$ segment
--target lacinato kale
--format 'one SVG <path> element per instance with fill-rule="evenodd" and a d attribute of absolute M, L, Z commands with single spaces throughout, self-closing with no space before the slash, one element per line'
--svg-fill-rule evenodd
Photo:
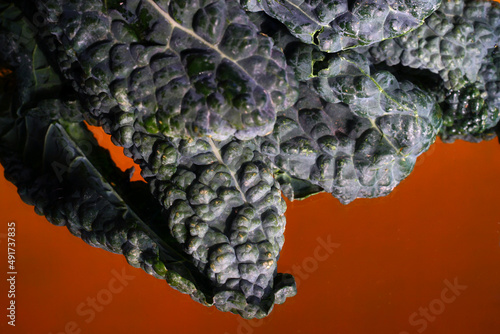
<path fill-rule="evenodd" d="M 283 23 L 291 33 L 305 43 L 317 45 L 322 51 L 331 52 L 337 52 L 344 49 L 367 45 L 404 34 L 414 29 L 423 23 L 423 20 L 439 7 L 440 0 L 393 1 L 381 0 L 363 0 L 359 1 L 341 0 L 332 1 L 324 0 L 314 1 L 308 0 L 304 1 L 240 0 L 240 2 L 245 9 L 252 12 L 261 11 Z"/>
<path fill-rule="evenodd" d="M 231 240 L 218 230 L 226 226 L 210 227 L 201 219 L 189 218 L 180 201 L 172 210 L 162 210 L 143 182 L 129 182 L 128 175 L 115 167 L 108 153 L 99 147 L 91 133 L 77 116 L 81 116 L 74 101 L 43 100 L 35 107 L 26 111 L 23 117 L 13 118 L 3 114 L 0 121 L 0 161 L 4 167 L 6 178 L 15 184 L 22 199 L 55 225 L 66 226 L 71 233 L 93 246 L 124 255 L 130 265 L 141 268 L 155 277 L 166 280 L 171 286 L 207 306 L 215 305 L 218 309 L 239 314 L 245 318 L 264 317 L 271 311 L 274 303 L 283 303 L 285 298 L 295 294 L 294 279 L 289 275 L 276 274 L 276 261 L 283 242 L 284 218 L 270 210 L 261 213 L 266 217 L 263 225 L 255 215 L 260 213 L 249 206 L 241 208 L 230 233 Z M 201 199 L 210 190 L 199 183 L 189 188 L 189 195 Z M 219 192 L 227 197 L 231 191 L 227 188 Z M 247 164 L 247 180 L 253 171 Z M 277 200 L 282 201 L 278 193 Z"/>
<path fill-rule="evenodd" d="M 286 71 L 283 53 L 274 47 L 271 39 L 261 34 L 234 0 L 207 2 L 192 0 L 155 1 L 151 0 L 131 1 L 103 1 L 99 0 L 81 1 L 48 0 L 44 1 L 31 1 L 36 8 L 33 17 L 45 17 L 45 22 L 40 27 L 39 34 L 57 61 L 58 67 L 66 77 L 72 81 L 90 115 L 113 132 L 119 132 L 120 144 L 124 146 L 131 145 L 122 126 L 130 124 L 148 133 L 170 137 L 193 137 L 208 135 L 217 140 L 231 138 L 248 139 L 268 133 L 273 127 L 276 111 L 282 110 L 296 102 L 295 79 Z"/>
<path fill-rule="evenodd" d="M 270 313 L 275 303 L 283 303 L 286 298 L 295 294 L 295 285 L 292 275 L 277 274 L 277 262 L 284 239 L 285 218 L 284 213 L 286 206 L 270 168 L 263 162 L 258 151 L 254 152 L 255 142 L 232 139 L 217 143 L 211 139 L 165 139 L 146 134 L 134 136 L 134 145 L 128 149 L 143 166 L 143 174 L 150 183 L 153 195 L 144 182 L 129 183 L 127 175 L 118 170 L 107 153 L 100 147 L 83 123 L 82 108 L 77 100 L 67 100 L 60 82 L 54 82 L 50 90 L 51 99 L 44 98 L 42 92 L 47 93 L 47 80 L 41 81 L 37 71 L 57 77 L 41 53 L 36 53 L 37 43 L 22 44 L 13 31 L 1 30 L 0 36 L 16 47 L 9 63 L 2 59 L 14 71 L 3 80 L 12 87 L 14 81 L 20 94 L 1 94 L 0 99 L 0 160 L 5 169 L 6 177 L 17 186 L 21 197 L 54 224 L 66 226 L 75 235 L 94 246 L 125 255 L 130 264 L 167 281 L 170 285 L 207 306 L 214 305 L 221 310 L 236 313 L 246 318 L 263 317 Z M 13 24 L 19 27 L 29 25 L 23 17 L 14 16 Z M 153 147 L 146 144 L 154 142 L 154 153 L 144 151 Z M 17 81 L 17 73 L 27 77 Z M 36 64 L 44 64 L 43 69 L 37 69 Z M 22 72 L 22 66 L 33 71 Z M 23 58 L 30 53 L 33 57 Z"/>
<path fill-rule="evenodd" d="M 408 82 L 399 83 L 388 73 L 382 73 L 374 78 L 374 82 L 361 80 L 359 93 L 363 92 L 364 96 L 349 95 L 348 99 L 355 102 L 349 105 L 340 101 L 326 101 L 324 97 L 305 85 L 301 86 L 299 100 L 295 106 L 279 114 L 273 134 L 262 138 L 261 151 L 269 156 L 276 168 L 289 177 L 280 176 L 279 180 L 284 183 L 285 195 L 292 198 L 306 197 L 318 191 L 317 186 L 332 194 L 345 204 L 362 197 L 370 198 L 384 196 L 391 192 L 396 185 L 412 171 L 418 156 L 425 151 L 434 141 L 441 125 L 440 113 L 431 97 Z M 371 104 L 370 113 L 366 113 L 359 105 L 370 105 L 370 99 L 379 105 Z M 335 77 L 325 77 L 324 80 L 332 79 L 350 83 L 349 78 Z M 317 187 L 306 187 L 299 180 L 304 180 Z"/>
<path fill-rule="evenodd" d="M 417 158 L 440 136 L 445 141 L 491 139 L 498 130 L 500 102 L 498 38 L 500 31 L 500 8 L 493 3 L 452 0 L 439 4 L 439 0 L 355 1 L 346 0 L 297 2 L 214 0 L 3 0 L 0 4 L 0 158 L 6 177 L 17 186 L 21 197 L 54 224 L 63 226 L 90 245 L 124 255 L 132 266 L 139 267 L 201 303 L 248 318 L 265 318 L 274 306 L 297 292 L 292 275 L 277 273 L 277 263 L 284 244 L 286 198 L 302 199 L 326 190 L 345 204 L 359 198 L 386 196 L 413 170 Z M 86 127 L 84 120 L 100 127 L 140 166 L 145 182 L 130 182 L 129 171 L 121 172 Z"/>
<path fill-rule="evenodd" d="M 500 6 L 495 2 L 453 0 L 444 2 L 438 10 L 428 17 L 423 25 L 415 30 L 401 37 L 384 41 L 359 52 L 365 52 L 373 63 L 385 62 L 389 66 L 400 65 L 418 70 L 413 72 L 409 71 L 401 76 L 421 75 L 420 82 L 423 87 L 433 94 L 443 110 L 444 125 L 440 137 L 447 142 L 452 142 L 456 139 L 475 141 L 492 138 L 499 116 L 500 101 L 498 97 L 497 80 L 498 82 L 496 53 L 500 34 Z M 431 77 L 425 72 L 438 74 Z"/>
<path fill-rule="evenodd" d="M 343 203 L 348 203 L 357 198 L 385 196 L 412 171 L 417 157 L 433 143 L 441 127 L 441 112 L 432 94 L 405 80 L 399 81 L 389 72 L 375 69 L 364 55 L 351 51 L 346 51 L 330 54 L 320 51 L 316 46 L 304 44 L 287 32 L 280 23 L 255 13 L 251 19 L 274 39 L 276 44 L 283 49 L 289 66 L 294 69 L 297 79 L 302 82 L 298 102 L 294 107 L 279 113 L 273 134 L 263 138 L 262 151 L 270 157 L 279 174 L 279 179 L 288 198 L 302 198 L 323 190 L 331 193 Z"/>
<path fill-rule="evenodd" d="M 495 2 L 477 1 L 450 0 L 443 2 L 441 7 L 426 19 L 423 25 L 411 32 L 400 37 L 383 41 L 368 48 L 368 53 L 375 63 L 385 62 L 390 66 L 401 64 L 408 67 L 426 70 L 438 74 L 442 79 L 446 88 L 451 89 L 460 89 L 468 82 L 475 82 L 484 59 L 487 55 L 488 51 L 497 45 L 500 32 L 500 7 Z"/>
<path fill-rule="evenodd" d="M 460 139 L 472 142 L 477 142 L 483 140 L 489 140 L 495 136 L 495 127 L 500 119 L 500 56 L 495 48 L 490 50 L 489 54 L 484 60 L 477 78 L 475 82 L 471 82 L 459 90 L 449 90 L 443 89 L 438 91 L 438 100 L 443 110 L 443 127 L 440 134 L 441 139 L 446 142 L 452 142 L 457 139 Z"/>
<path fill-rule="evenodd" d="M 150 185 L 151 191 L 166 211 L 168 226 L 171 234 L 190 257 L 199 270 L 206 273 L 215 287 L 222 291 L 214 297 L 214 304 L 222 310 L 240 313 L 248 317 L 262 317 L 269 312 L 275 300 L 273 288 L 279 254 L 284 242 L 285 214 L 286 205 L 280 194 L 280 187 L 254 141 L 240 141 L 235 138 L 220 142 L 209 139 L 160 139 L 137 132 L 133 135 L 134 145 L 126 150 L 141 166 L 143 176 Z"/>

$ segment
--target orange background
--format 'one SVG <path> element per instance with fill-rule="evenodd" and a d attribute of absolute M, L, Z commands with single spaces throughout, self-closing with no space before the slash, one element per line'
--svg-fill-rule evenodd
<path fill-rule="evenodd" d="M 279 271 L 294 273 L 299 284 L 297 296 L 276 307 L 267 319 L 246 321 L 234 315 L 203 306 L 171 288 L 164 282 L 128 265 L 124 257 L 91 247 L 69 233 L 66 228 L 53 226 L 20 200 L 13 185 L 0 177 L 0 234 L 7 233 L 7 222 L 15 220 L 17 227 L 16 245 L 17 255 L 16 328 L 6 325 L 7 287 L 3 278 L 0 287 L 1 310 L 0 333 L 94 333 L 215 333 L 219 334 L 262 333 L 392 333 L 396 334 L 419 333 L 500 333 L 500 147 L 498 139 L 478 144 L 459 142 L 452 144 L 436 143 L 420 158 L 414 171 L 390 196 L 377 199 L 359 199 L 345 207 L 329 194 L 322 194 L 303 201 L 288 203 L 286 239 L 279 265 Z M 453 296 L 446 288 L 445 279 L 466 287 L 452 303 L 440 303 L 442 292 L 447 299 Z M 315 256 L 315 250 L 320 244 L 318 237 L 336 244 L 334 251 L 327 258 L 325 251 Z M 0 237 L 0 271 L 7 272 L 6 239 Z M 107 303 L 91 317 L 87 299 L 99 297 Z M 123 272 L 131 277 L 126 286 L 115 284 L 112 271 Z M 121 149 L 114 148 L 113 155 L 125 169 L 132 162 L 121 154 Z M 420 307 L 433 307 L 438 314 L 427 320 L 418 313 Z M 111 281 L 122 291 L 111 294 L 111 300 L 102 299 Z M 101 143 L 110 140 L 100 132 Z"/>

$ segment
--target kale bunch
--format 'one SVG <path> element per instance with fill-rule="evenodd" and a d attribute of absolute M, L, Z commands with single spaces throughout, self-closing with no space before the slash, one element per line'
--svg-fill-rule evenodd
<path fill-rule="evenodd" d="M 71 233 L 91 245 L 124 255 L 131 265 L 140 268 L 201 303 L 248 318 L 261 318 L 297 292 L 292 275 L 277 273 L 277 263 L 284 244 L 286 206 L 282 194 L 292 200 L 327 191 L 346 204 L 356 199 L 386 196 L 413 170 L 417 158 L 440 136 L 444 140 L 464 139 L 474 141 L 491 138 L 499 117 L 498 64 L 499 7 L 489 2 L 422 0 L 302 1 L 163 0 L 30 0 L 0 1 L 0 160 L 7 178 L 17 186 L 21 198 L 55 225 L 67 227 Z M 140 167 L 145 182 L 131 182 L 129 172 L 121 172 L 88 130 L 85 122 L 102 127 Z"/>

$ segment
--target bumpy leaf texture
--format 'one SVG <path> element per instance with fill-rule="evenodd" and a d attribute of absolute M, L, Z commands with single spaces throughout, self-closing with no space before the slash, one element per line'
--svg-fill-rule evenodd
<path fill-rule="evenodd" d="M 261 151 L 270 157 L 276 170 L 276 175 L 282 186 L 284 194 L 290 199 L 307 197 L 321 191 L 329 191 L 343 203 L 348 203 L 357 198 L 385 196 L 412 171 L 416 158 L 433 143 L 442 124 L 440 110 L 433 96 L 408 81 L 399 81 L 389 72 L 375 69 L 365 56 L 352 51 L 347 51 L 331 54 L 320 51 L 316 46 L 304 44 L 284 29 L 282 24 L 259 13 L 250 14 L 251 19 L 283 49 L 289 66 L 294 69 L 296 77 L 301 83 L 299 99 L 294 107 L 279 113 L 274 132 L 261 141 Z"/>
<path fill-rule="evenodd" d="M 82 113 L 80 105 L 75 101 L 66 102 L 61 96 L 68 96 L 58 84 L 50 91 L 58 98 L 46 100 L 39 93 L 45 86 L 37 86 L 34 72 L 24 74 L 31 75 L 33 86 L 17 86 L 21 96 L 24 91 L 36 92 L 31 99 L 17 99 L 11 94 L 1 94 L 2 116 L 0 120 L 0 156 L 8 178 L 17 185 L 24 200 L 33 205 L 54 224 L 67 226 L 71 232 L 92 245 L 125 255 L 130 264 L 141 267 L 153 276 L 166 279 L 170 285 L 206 305 L 213 305 L 222 310 L 236 313 L 246 318 L 267 316 L 275 303 L 281 303 L 296 292 L 293 276 L 277 274 L 277 262 L 283 242 L 285 204 L 281 196 L 278 184 L 256 150 L 254 141 L 243 142 L 233 139 L 218 143 L 210 139 L 171 140 L 137 132 L 132 136 L 134 143 L 128 150 L 144 167 L 144 174 L 151 183 L 157 199 L 152 196 L 144 183 L 130 183 L 115 167 L 109 156 L 100 148 L 81 121 Z M 15 33 L 0 30 L 0 36 L 17 46 L 8 58 L 16 60 L 11 62 L 0 60 L 14 69 L 13 76 L 23 73 L 16 59 L 25 54 L 35 54 L 36 44 L 23 45 L 15 39 Z M 32 63 L 46 63 L 42 53 Z M 21 25 L 28 24 L 21 16 Z"/>
<path fill-rule="evenodd" d="M 422 26 L 407 34 L 400 37 L 384 41 L 368 48 L 374 63 L 386 62 L 390 66 L 400 64 L 407 67 L 425 70 L 438 74 L 444 82 L 445 88 L 456 90 L 461 89 L 465 84 L 475 82 L 484 59 L 488 55 L 488 50 L 494 48 L 497 43 L 500 32 L 500 6 L 492 1 L 474 1 L 452 0 L 443 2 L 440 8 L 426 20 Z M 359 51 L 364 52 L 365 48 Z"/>
<path fill-rule="evenodd" d="M 269 0 L 258 1 L 254 0 L 239 0 L 243 7 L 249 11 L 261 11 L 283 23 L 291 33 L 305 43 L 317 45 L 322 51 L 331 52 L 336 52 L 353 47 L 370 44 L 405 34 L 423 23 L 424 19 L 438 8 L 441 0 L 413 0 L 409 1 L 397 0 L 393 1 L 381 0 L 362 0 L 358 1 L 346 0 L 285 0 L 281 1 Z"/>
<path fill-rule="evenodd" d="M 52 223 L 58 226 L 66 226 L 71 233 L 91 245 L 115 253 L 123 254 L 131 266 L 140 267 L 153 276 L 164 279 L 182 275 L 188 278 L 176 279 L 175 284 L 180 281 L 187 285 L 194 285 L 188 280 L 197 277 L 197 284 L 202 285 L 203 281 L 199 274 L 186 257 L 154 232 L 150 226 L 154 223 L 160 226 L 161 215 L 155 218 L 148 212 L 157 208 L 153 199 L 140 183 L 130 184 L 127 175 L 115 167 L 108 153 L 101 149 L 91 134 L 82 122 L 76 122 L 77 116 L 81 116 L 79 109 L 72 115 L 67 111 L 76 108 L 77 104 L 63 102 L 59 100 L 43 100 L 36 107 L 27 111 L 23 117 L 2 119 L 2 125 L 11 124 L 8 130 L 1 134 L 0 160 L 5 169 L 5 177 L 17 186 L 20 196 L 27 204 L 34 205 L 37 213 L 45 216 Z M 192 294 L 201 300 L 204 295 L 200 290 L 207 289 L 198 287 L 192 289 Z M 134 194 L 141 193 L 141 198 L 123 197 L 123 193 Z"/>
<path fill-rule="evenodd" d="M 295 291 L 293 280 L 275 279 L 278 257 L 284 241 L 283 235 L 285 226 L 285 203 L 281 197 L 280 187 L 254 141 L 241 141 L 234 139 L 218 142 L 211 139 L 169 139 L 155 137 L 137 132 L 133 134 L 134 145 L 126 150 L 142 167 L 142 174 L 151 186 L 152 192 L 166 210 L 170 232 L 186 253 L 190 255 L 198 269 L 206 274 L 220 292 L 214 297 L 214 303 L 220 309 L 241 314 L 246 317 L 261 317 L 267 315 L 275 302 L 281 302 Z"/>
<path fill-rule="evenodd" d="M 443 90 L 445 97 L 439 97 L 443 111 L 443 119 L 444 123 L 440 134 L 441 138 L 444 142 L 452 142 L 457 139 L 465 140 L 471 142 L 477 142 L 491 139 L 496 136 L 495 127 L 500 120 L 500 56 L 495 48 L 490 50 L 489 54 L 484 60 L 480 70 L 476 81 L 469 83 L 459 90 Z"/>
<path fill-rule="evenodd" d="M 433 143 L 442 124 L 440 111 L 432 96 L 409 82 L 398 82 L 390 72 L 370 72 L 369 62 L 362 56 L 353 52 L 344 52 L 332 56 L 318 73 L 317 77 L 301 85 L 299 100 L 294 107 L 279 113 L 274 133 L 264 138 L 261 144 L 261 152 L 268 155 L 277 169 L 283 174 L 279 179 L 283 182 L 285 195 L 295 198 L 307 196 L 318 191 L 318 187 L 331 193 L 343 203 L 348 203 L 357 198 L 385 196 L 411 172 L 418 156 Z M 310 188 L 300 180 L 310 182 Z"/>
<path fill-rule="evenodd" d="M 33 4 L 37 10 L 30 14 L 40 30 L 40 34 L 64 75 L 73 82 L 91 115 L 112 132 L 126 124 L 144 132 L 176 137 L 197 137 L 206 135 L 218 140 L 223 140 L 233 136 L 240 139 L 248 139 L 269 133 L 272 129 L 277 111 L 289 107 L 296 99 L 295 79 L 285 68 L 285 60 L 281 51 L 274 47 L 271 39 L 261 34 L 234 0 L 221 1 L 185 0 L 70 1 L 56 0 L 41 1 L 30 0 L 24 10 L 29 13 Z M 126 146 L 131 144 L 128 138 L 120 137 L 120 144 Z"/>
<path fill-rule="evenodd" d="M 396 65 L 400 76 L 412 77 L 436 97 L 443 110 L 444 125 L 440 134 L 443 141 L 450 142 L 459 139 L 475 142 L 494 137 L 495 133 L 494 128 L 498 121 L 500 104 L 498 86 L 497 46 L 500 33 L 500 7 L 496 2 L 480 1 L 447 1 L 442 4 L 441 8 L 429 17 L 423 26 L 402 37 L 382 42 L 369 48 L 369 53 L 375 63 L 384 61 L 386 65 L 392 66 Z M 416 71 L 407 70 L 410 68 L 418 69 Z"/>
<path fill-rule="evenodd" d="M 5 169 L 6 177 L 18 187 L 18 192 L 26 203 L 34 205 L 37 213 L 45 215 L 50 222 L 59 226 L 66 226 L 71 233 L 93 246 L 124 255 L 131 266 L 140 267 L 153 276 L 164 279 L 173 287 L 181 292 L 190 294 L 193 299 L 207 306 L 214 305 L 220 310 L 233 312 L 247 318 L 262 317 L 270 312 L 274 303 L 283 303 L 286 297 L 295 294 L 294 279 L 289 275 L 276 274 L 276 256 L 280 249 L 266 240 L 265 234 L 281 235 L 281 247 L 283 238 L 284 217 L 272 217 L 272 212 L 266 212 L 266 226 L 261 228 L 258 221 L 245 219 L 252 213 L 250 208 L 242 209 L 235 219 L 239 224 L 232 233 L 240 236 L 248 231 L 249 239 L 235 248 L 223 243 L 228 240 L 215 228 L 204 227 L 200 220 L 197 225 L 191 219 L 188 234 L 198 234 L 191 237 L 191 248 L 196 246 L 198 251 L 185 253 L 186 249 L 178 245 L 179 237 L 172 238 L 166 221 L 171 221 L 171 215 L 182 213 L 181 203 L 172 211 L 164 212 L 142 182 L 129 183 L 126 173 L 117 170 L 107 153 L 103 151 L 82 122 L 65 121 L 63 113 L 73 105 L 56 100 L 44 100 L 35 108 L 28 111 L 24 117 L 8 122 L 3 117 L 1 129 L 9 130 L 1 134 L 0 160 Z M 203 237 L 203 227 L 205 231 L 204 242 L 196 242 L 196 237 Z M 200 255 L 204 251 L 206 263 L 200 264 Z M 205 249 L 211 241 L 215 245 Z M 226 280 L 234 281 L 231 286 Z M 244 231 L 248 224 L 254 224 Z M 78 109 L 73 115 L 79 115 Z"/>

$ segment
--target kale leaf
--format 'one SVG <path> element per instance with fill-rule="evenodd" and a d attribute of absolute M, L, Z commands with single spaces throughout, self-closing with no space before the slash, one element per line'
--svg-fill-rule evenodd
<path fill-rule="evenodd" d="M 270 158 L 274 165 L 282 174 L 278 179 L 282 182 L 285 195 L 291 198 L 306 197 L 319 191 L 318 187 L 330 193 L 345 204 L 357 198 L 385 196 L 390 193 L 399 182 L 410 174 L 419 155 L 428 149 L 435 139 L 441 125 L 439 109 L 431 97 L 411 84 L 406 82 L 399 84 L 393 81 L 390 93 L 380 89 L 380 82 L 391 83 L 389 72 L 376 77 L 379 87 L 368 82 L 361 84 L 367 88 L 359 92 L 377 93 L 370 97 L 388 109 L 373 109 L 379 113 L 366 114 L 361 110 L 351 109 L 348 104 L 327 102 L 313 89 L 302 83 L 299 100 L 294 107 L 279 113 L 274 132 L 261 140 L 261 151 Z M 402 94 L 406 100 L 392 101 L 389 93 Z"/>
<path fill-rule="evenodd" d="M 433 94 L 443 110 L 444 125 L 440 134 L 443 141 L 450 142 L 459 139 L 475 142 L 491 138 L 495 135 L 494 128 L 499 119 L 500 100 L 497 87 L 498 75 L 497 45 L 500 33 L 500 7 L 496 2 L 454 0 L 443 3 L 437 11 L 427 18 L 424 25 L 401 37 L 379 43 L 366 49 L 359 49 L 361 53 L 366 52 L 372 62 L 377 63 L 383 62 L 398 76 L 415 79 L 421 86 Z M 407 68 L 417 69 L 412 71 Z"/>
<path fill-rule="evenodd" d="M 251 0 L 239 0 L 243 7 L 249 11 L 261 11 L 283 23 L 293 35 L 305 43 L 317 45 L 320 50 L 327 52 L 335 52 L 358 46 L 367 45 L 404 34 L 414 29 L 422 24 L 424 19 L 438 8 L 441 0 L 415 0 L 409 1 L 363 0 L 359 1 L 341 0 L 330 1 L 326 0 L 313 1 L 309 0 L 296 1 L 282 0 L 284 1 L 264 0 L 259 1 Z"/>
<path fill-rule="evenodd" d="M 491 49 L 488 55 L 484 60 L 478 75 L 477 80 L 469 83 L 460 90 L 450 90 L 442 89 L 437 91 L 438 99 L 443 110 L 443 119 L 444 123 L 440 135 L 441 139 L 445 142 L 452 142 L 457 139 L 460 139 L 472 142 L 477 142 L 483 140 L 489 140 L 495 136 L 495 127 L 500 120 L 500 56 L 496 49 Z"/>
<path fill-rule="evenodd" d="M 426 19 L 423 25 L 411 32 L 400 37 L 383 41 L 368 48 L 371 61 L 375 63 L 386 62 L 390 67 L 399 64 L 408 67 L 425 70 L 438 74 L 442 78 L 445 88 L 457 90 L 470 82 L 475 82 L 484 59 L 488 55 L 488 50 L 494 48 L 497 43 L 500 32 L 500 7 L 497 3 L 489 1 L 474 1 L 452 0 L 443 2 L 440 8 Z M 363 53 L 366 49 L 358 50 Z"/>
<path fill-rule="evenodd" d="M 234 0 L 209 2 L 176 0 L 166 1 L 143 0 L 139 1 L 110 1 L 93 0 L 82 2 L 71 2 L 60 0 L 34 1 L 35 13 L 29 16 L 45 18 L 39 33 L 55 58 L 60 70 L 72 81 L 86 108 L 96 120 L 114 130 L 113 125 L 129 122 L 142 131 L 173 137 L 190 137 L 209 136 L 218 140 L 230 138 L 248 139 L 271 132 L 277 111 L 292 105 L 296 99 L 295 80 L 286 70 L 285 60 L 281 51 L 274 47 L 271 39 L 261 34 Z"/>
<path fill-rule="evenodd" d="M 387 196 L 413 169 L 417 159 L 440 135 L 445 142 L 460 139 L 475 141 L 492 138 L 500 116 L 499 56 L 497 47 L 500 25 L 500 6 L 491 3 L 453 0 L 444 2 L 438 11 L 439 0 L 286 1 L 222 0 L 100 0 L 78 1 L 50 0 L 5 0 L 0 3 L 0 158 L 6 177 L 16 185 L 22 198 L 55 225 L 66 226 L 70 232 L 89 244 L 125 256 L 129 264 L 167 282 L 200 303 L 249 318 L 265 318 L 274 306 L 297 292 L 293 276 L 276 272 L 284 240 L 286 206 L 282 194 L 292 200 L 327 191 L 346 204 L 358 198 Z M 84 124 L 84 120 L 99 125 L 139 166 L 146 182 L 130 182 L 130 171 L 121 172 Z"/>
<path fill-rule="evenodd" d="M 245 318 L 264 317 L 271 311 L 274 305 L 295 294 L 295 283 L 291 275 L 277 273 L 277 261 L 284 241 L 285 203 L 271 172 L 254 149 L 256 143 L 232 138 L 224 142 L 217 142 L 210 139 L 168 139 L 138 132 L 127 152 L 138 155 L 137 160 L 144 165 L 143 173 L 150 182 L 154 197 L 144 182 L 129 182 L 127 173 L 119 172 L 106 151 L 99 146 L 84 124 L 82 108 L 78 100 L 68 99 L 60 83 L 53 86 L 47 100 L 39 93 L 46 90 L 45 81 L 37 85 L 37 63 L 48 63 L 41 53 L 34 53 L 37 43 L 23 44 L 14 31 L 3 29 L 0 34 L 13 47 L 11 59 L 19 59 L 25 54 L 36 55 L 31 64 L 11 61 L 12 70 L 0 83 L 13 89 L 16 94 L 0 94 L 0 161 L 5 168 L 7 178 L 16 185 L 22 198 L 55 225 L 64 225 L 75 235 L 94 246 L 125 255 L 130 264 L 166 281 L 173 287 L 205 305 L 215 305 L 218 309 L 239 314 Z M 30 24 L 21 16 L 18 23 L 14 18 L 13 27 Z M 16 74 L 31 76 L 16 82 Z M 19 85 L 26 80 L 35 84 L 29 86 Z M 170 169 L 172 154 L 178 158 Z M 154 143 L 154 152 L 144 153 Z M 41 69 L 43 73 L 53 71 L 49 67 Z M 31 72 L 22 72 L 26 68 L 36 69 Z M 17 95 L 30 97 L 21 99 Z"/>

